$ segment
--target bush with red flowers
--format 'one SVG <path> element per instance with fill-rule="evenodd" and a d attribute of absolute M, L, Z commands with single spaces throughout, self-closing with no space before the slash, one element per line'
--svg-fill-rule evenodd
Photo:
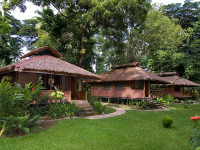
<path fill-rule="evenodd" d="M 190 137 L 190 148 L 194 150 L 196 150 L 199 146 L 200 148 L 200 124 L 198 120 L 200 120 L 200 116 L 194 116 L 189 119 L 192 120 L 192 125 L 190 127 L 194 128 L 193 129 L 192 133 Z"/>

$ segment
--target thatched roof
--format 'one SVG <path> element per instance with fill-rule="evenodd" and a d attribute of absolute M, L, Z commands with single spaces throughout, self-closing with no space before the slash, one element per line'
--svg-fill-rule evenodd
<path fill-rule="evenodd" d="M 45 50 L 48 50 L 51 54 L 53 56 L 57 58 L 61 58 L 61 54 L 55 49 L 49 46 L 43 46 L 45 47 L 40 47 L 26 54 L 19 58 L 21 59 L 32 56 L 36 55 L 41 52 Z"/>
<path fill-rule="evenodd" d="M 200 85 L 186 79 L 182 78 L 178 76 L 178 73 L 174 72 L 168 72 L 164 73 L 159 73 L 156 75 L 160 76 L 170 82 L 172 83 L 170 84 L 182 86 L 195 87 L 199 87 Z"/>
<path fill-rule="evenodd" d="M 11 71 L 27 72 L 44 73 L 61 74 L 66 75 L 70 75 L 80 77 L 95 79 L 99 79 L 100 78 L 96 75 L 92 73 L 77 66 L 49 55 L 45 55 L 39 56 L 40 55 L 36 56 L 35 56 L 28 59 L 25 59 L 21 61 L 11 64 L 2 68 L 0 68 L 0 72 Z"/>
<path fill-rule="evenodd" d="M 178 75 L 176 76 L 180 75 L 176 72 L 163 72 L 159 73 L 156 73 L 157 75 L 162 77 L 167 76 L 171 76 Z"/>
<path fill-rule="evenodd" d="M 106 72 L 98 76 L 102 79 L 94 82 L 102 82 L 119 81 L 124 81 L 141 80 L 148 80 L 159 83 L 169 83 L 168 81 L 160 77 L 145 70 L 139 67 L 139 63 L 133 63 L 129 64 L 125 64 L 112 67 L 116 69 Z"/>
<path fill-rule="evenodd" d="M 135 62 L 126 64 L 116 65 L 110 68 L 114 69 L 128 67 L 133 67 L 138 66 L 139 68 L 140 64 L 139 62 Z"/>

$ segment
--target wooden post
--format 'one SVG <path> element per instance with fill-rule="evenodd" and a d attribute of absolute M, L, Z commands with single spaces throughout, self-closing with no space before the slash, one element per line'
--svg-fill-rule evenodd
<path fill-rule="evenodd" d="M 156 83 L 156 99 L 158 97 L 158 93 L 157 86 L 157 81 Z"/>
<path fill-rule="evenodd" d="M 150 90 L 151 86 L 150 85 L 150 81 L 148 81 L 148 97 L 150 97 Z"/>
<path fill-rule="evenodd" d="M 143 97 L 144 99 L 146 94 L 145 87 L 145 79 L 143 82 Z"/>
<path fill-rule="evenodd" d="M 50 74 L 51 83 L 50 84 L 50 90 L 52 90 L 52 74 Z"/>
<path fill-rule="evenodd" d="M 78 83 L 78 91 L 82 91 L 82 84 L 80 79 L 77 79 Z"/>

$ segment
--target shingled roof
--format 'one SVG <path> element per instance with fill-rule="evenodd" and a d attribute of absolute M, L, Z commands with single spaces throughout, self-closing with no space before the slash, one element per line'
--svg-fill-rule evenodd
<path fill-rule="evenodd" d="M 61 58 L 62 55 L 55 49 L 49 46 L 43 46 L 45 47 L 40 47 L 26 54 L 19 58 L 21 59 L 32 56 L 36 55 L 41 52 L 47 49 L 47 50 L 51 52 L 52 56 L 53 56 L 57 58 Z"/>
<path fill-rule="evenodd" d="M 113 70 L 106 72 L 98 76 L 102 79 L 94 82 L 101 82 L 118 81 L 124 81 L 141 80 L 148 80 L 153 81 L 159 83 L 169 83 L 168 81 L 163 78 L 160 77 L 145 70 L 139 67 L 139 63 L 132 63 L 128 64 L 118 65 L 111 68 L 115 68 Z"/>
<path fill-rule="evenodd" d="M 163 73 L 158 73 L 157 75 L 165 79 L 169 82 L 171 82 L 171 84 L 176 85 L 182 86 L 195 87 L 199 87 L 200 85 L 193 82 L 189 80 L 179 77 L 177 72 L 167 72 Z"/>
<path fill-rule="evenodd" d="M 49 55 L 45 55 L 39 56 L 35 56 L 28 59 L 25 59 L 21 61 L 11 64 L 2 68 L 0 68 L 0 72 L 9 71 L 29 72 L 34 72 L 49 73 L 58 74 L 73 75 L 73 76 L 89 78 L 94 79 L 98 79 L 100 78 L 96 75 L 92 73 L 77 66 L 67 62 L 55 57 Z M 30 54 L 29 56 L 31 56 Z"/>

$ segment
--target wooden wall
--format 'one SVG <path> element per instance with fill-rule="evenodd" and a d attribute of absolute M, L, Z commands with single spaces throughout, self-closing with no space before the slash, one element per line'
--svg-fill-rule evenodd
<path fill-rule="evenodd" d="M 173 85 L 169 86 L 165 88 L 164 88 L 163 92 L 163 96 L 170 94 L 172 96 L 178 98 L 182 98 L 184 95 L 184 90 L 183 86 L 180 86 L 180 91 L 176 92 L 178 91 L 175 91 L 175 87 L 176 86 Z"/>
<path fill-rule="evenodd" d="M 129 81 L 127 82 L 120 82 L 123 84 L 123 88 L 121 89 L 116 89 L 115 86 L 115 82 L 110 82 L 110 89 L 105 89 L 104 87 L 104 83 L 92 83 L 91 88 L 91 96 L 100 97 L 120 98 L 133 98 L 131 99 L 144 98 L 145 96 L 145 81 L 142 82 L 144 82 L 143 87 L 142 89 L 137 89 L 133 87 L 133 85 L 135 81 Z M 148 84 L 148 88 L 149 86 L 148 93 L 148 97 L 150 94 L 150 82 L 148 81 L 147 80 Z"/>

